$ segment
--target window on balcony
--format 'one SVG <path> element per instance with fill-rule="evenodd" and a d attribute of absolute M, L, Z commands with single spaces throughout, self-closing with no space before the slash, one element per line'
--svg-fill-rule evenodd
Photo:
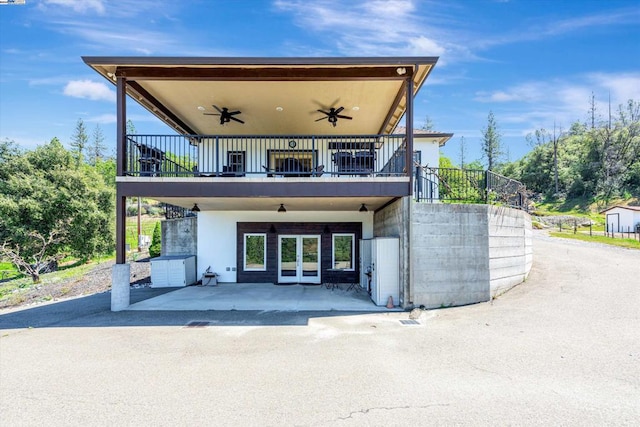
<path fill-rule="evenodd" d="M 228 151 L 227 154 L 227 172 L 234 172 L 244 174 L 246 168 L 245 155 L 245 151 Z"/>

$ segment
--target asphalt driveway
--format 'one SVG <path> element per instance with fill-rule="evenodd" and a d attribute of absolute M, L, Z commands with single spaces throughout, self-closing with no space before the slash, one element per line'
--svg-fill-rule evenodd
<path fill-rule="evenodd" d="M 425 312 L 417 325 L 402 325 L 409 313 L 155 312 L 109 312 L 108 293 L 14 312 L 0 312 L 0 425 L 357 425 L 640 425 L 640 251 L 548 238 L 536 232 L 534 241 L 534 266 L 528 281 L 490 303 Z M 203 327 L 185 327 L 194 320 L 203 322 Z M 133 301 L 148 295 L 133 292 Z"/>

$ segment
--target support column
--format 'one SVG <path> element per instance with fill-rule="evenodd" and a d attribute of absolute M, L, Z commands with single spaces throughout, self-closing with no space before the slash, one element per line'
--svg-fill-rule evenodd
<path fill-rule="evenodd" d="M 405 115 L 406 131 L 406 163 L 407 174 L 410 178 L 409 183 L 409 194 L 413 194 L 413 173 L 414 169 L 413 164 L 413 142 L 414 114 L 413 110 L 414 90 L 413 77 L 409 77 L 406 80 L 406 111 Z"/>
<path fill-rule="evenodd" d="M 122 196 L 121 190 L 119 188 L 119 183 L 116 183 L 116 263 L 113 268 L 112 273 L 111 306 L 111 311 L 120 311 L 126 309 L 130 304 L 130 265 L 126 263 L 126 197 Z M 116 129 L 117 135 L 117 144 L 116 177 L 123 176 L 126 169 L 126 150 L 127 146 L 126 133 L 126 78 L 123 76 L 118 76 L 116 81 L 117 107 L 117 125 Z"/>
<path fill-rule="evenodd" d="M 111 311 L 121 311 L 127 309 L 130 304 L 130 264 L 114 264 L 112 271 L 111 307 Z"/>

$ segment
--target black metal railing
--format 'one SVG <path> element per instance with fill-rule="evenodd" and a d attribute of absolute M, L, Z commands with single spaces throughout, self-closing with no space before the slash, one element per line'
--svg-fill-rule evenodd
<path fill-rule="evenodd" d="M 196 216 L 196 213 L 188 209 L 183 207 L 165 203 L 163 204 L 165 219 L 173 219 L 189 217 Z"/>
<path fill-rule="evenodd" d="M 528 210 L 528 200 L 526 188 L 521 182 L 503 176 L 490 171 L 453 168 L 434 168 L 416 165 L 415 169 L 414 190 L 414 196 L 417 201 L 430 202 L 436 202 L 480 203 L 499 204 Z"/>
<path fill-rule="evenodd" d="M 232 136 L 198 135 L 127 135 L 127 145 L 125 174 L 135 176 L 155 176 L 164 177 L 197 176 L 232 177 L 257 176 L 296 176 L 300 177 L 333 176 L 406 176 L 404 149 L 404 135 L 313 136 Z"/>

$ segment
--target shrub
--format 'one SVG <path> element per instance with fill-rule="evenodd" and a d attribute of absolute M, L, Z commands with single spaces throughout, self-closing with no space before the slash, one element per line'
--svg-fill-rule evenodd
<path fill-rule="evenodd" d="M 161 222 L 156 222 L 153 233 L 152 240 L 151 244 L 149 248 L 149 253 L 150 257 L 157 257 L 161 255 Z"/>

